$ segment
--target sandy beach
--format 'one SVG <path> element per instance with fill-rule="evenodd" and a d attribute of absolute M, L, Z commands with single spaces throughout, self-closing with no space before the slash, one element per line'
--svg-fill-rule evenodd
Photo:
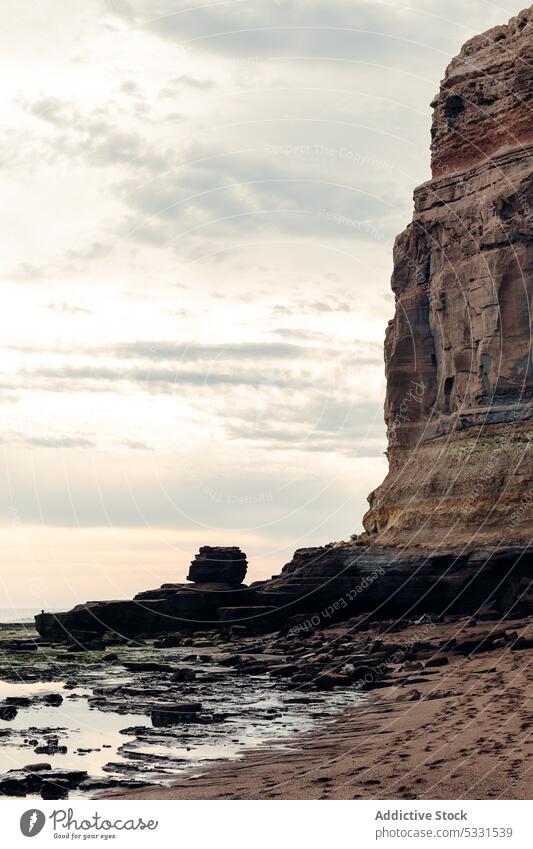
<path fill-rule="evenodd" d="M 197 775 L 178 780 L 170 787 L 155 786 L 122 793 L 107 793 L 110 797 L 148 799 L 484 799 L 532 799 L 531 765 L 527 763 L 532 750 L 531 713 L 527 694 L 531 692 L 531 649 L 518 649 L 512 644 L 459 657 L 450 652 L 445 665 L 410 671 L 401 663 L 393 676 L 393 685 L 372 691 L 365 704 L 307 734 L 288 741 L 286 749 L 261 749 L 245 755 L 241 760 L 216 764 Z M 468 627 L 468 637 L 474 641 L 489 631 L 517 628 L 517 633 L 526 636 L 528 627 L 522 622 L 482 623 Z M 458 634 L 457 622 L 438 625 L 431 637 L 448 640 Z"/>

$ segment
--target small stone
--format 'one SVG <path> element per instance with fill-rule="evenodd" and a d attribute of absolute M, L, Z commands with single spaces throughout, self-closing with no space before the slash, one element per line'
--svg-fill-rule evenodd
<path fill-rule="evenodd" d="M 50 694 L 46 694 L 42 697 L 42 701 L 46 704 L 52 706 L 58 706 L 62 704 L 63 700 L 63 696 L 58 693 L 52 693 Z"/>
<path fill-rule="evenodd" d="M 448 657 L 445 655 L 436 655 L 424 663 L 425 668 L 440 667 L 446 665 L 448 665 L 449 661 Z"/>
<path fill-rule="evenodd" d="M 4 721 L 9 722 L 16 718 L 18 712 L 16 707 L 7 705 L 2 705 L 4 706 L 0 706 L 0 720 Z"/>
<path fill-rule="evenodd" d="M 396 698 L 396 702 L 412 701 L 416 701 L 421 699 L 421 692 L 413 688 L 406 692 L 400 693 Z"/>
<path fill-rule="evenodd" d="M 178 724 L 197 721 L 198 715 L 202 708 L 201 703 L 184 703 L 178 704 L 161 705 L 155 708 L 151 711 L 151 719 L 153 727 L 165 727 Z"/>
<path fill-rule="evenodd" d="M 44 762 L 39 762 L 37 763 L 29 764 L 23 767 L 23 770 L 33 772 L 37 771 L 38 772 L 42 771 L 51 770 L 52 768 L 51 764 Z"/>
<path fill-rule="evenodd" d="M 3 704 L 18 707 L 29 707 L 31 703 L 31 699 L 27 697 L 17 696 L 12 696 L 10 697 L 6 697 Z"/>
<path fill-rule="evenodd" d="M 194 670 L 190 668 L 185 667 L 177 670 L 171 675 L 171 680 L 174 682 L 181 682 L 192 681 L 196 678 L 196 674 Z"/>
<path fill-rule="evenodd" d="M 335 686 L 346 687 L 351 684 L 351 679 L 349 676 L 335 673 L 327 673 L 316 678 L 315 685 L 318 690 L 332 690 Z"/>
<path fill-rule="evenodd" d="M 42 782 L 40 792 L 41 798 L 44 800 L 52 800 L 67 799 L 70 787 L 67 782 L 61 779 L 57 779 L 53 781 L 46 780 Z"/>

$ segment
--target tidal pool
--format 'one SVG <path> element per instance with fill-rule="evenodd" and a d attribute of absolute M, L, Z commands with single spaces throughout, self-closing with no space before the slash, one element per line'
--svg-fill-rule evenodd
<path fill-rule="evenodd" d="M 137 713 L 118 713 L 112 710 L 99 710 L 89 705 L 88 698 L 93 694 L 90 688 L 66 689 L 62 682 L 30 683 L 0 681 L 0 699 L 13 696 L 39 698 L 49 693 L 61 693 L 64 701 L 57 707 L 48 706 L 37 700 L 29 706 L 19 708 L 16 718 L 9 722 L 0 720 L 0 774 L 38 762 L 50 763 L 53 768 L 86 770 L 90 778 L 103 780 L 169 781 L 184 771 L 216 760 L 240 757 L 246 751 L 264 744 L 290 746 L 290 737 L 298 732 L 309 730 L 320 721 L 359 702 L 363 697 L 353 691 L 323 694 L 313 693 L 302 697 L 293 691 L 277 690 L 270 680 L 259 675 L 255 681 L 248 678 L 246 696 L 232 691 L 230 679 L 220 683 L 219 704 L 230 711 L 225 721 L 209 724 L 190 724 L 161 729 L 153 728 L 148 716 Z M 39 753 L 34 750 L 51 742 L 64 747 L 66 751 Z M 71 797 L 83 795 L 83 791 L 76 791 Z"/>

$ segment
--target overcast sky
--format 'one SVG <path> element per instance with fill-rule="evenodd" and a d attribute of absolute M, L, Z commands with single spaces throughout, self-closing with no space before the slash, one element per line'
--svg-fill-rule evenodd
<path fill-rule="evenodd" d="M 93 598 L 120 597 L 185 576 L 188 563 L 201 544 L 236 544 L 248 554 L 252 579 L 278 572 L 295 548 L 340 539 L 360 530 L 367 494 L 385 474 L 383 334 L 394 308 L 389 286 L 393 237 L 411 219 L 412 188 L 429 178 L 430 103 L 448 62 L 467 38 L 507 19 L 520 10 L 511 2 L 412 0 L 236 0 L 191 4 L 190 0 L 42 0 L 28 4 L 4 0 L 1 39 L 2 89 L 1 185 L 3 223 L 1 335 L 3 366 L 0 382 L 3 455 L 1 497 L 2 606 L 58 607 Z"/>

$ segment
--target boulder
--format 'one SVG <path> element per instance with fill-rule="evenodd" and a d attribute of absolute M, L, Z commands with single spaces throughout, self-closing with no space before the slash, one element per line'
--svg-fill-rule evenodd
<path fill-rule="evenodd" d="M 51 769 L 49 764 L 43 764 L 39 770 L 38 765 L 20 770 L 11 770 L 7 773 L 0 776 L 0 795 L 13 796 L 24 796 L 41 792 L 43 785 L 46 785 L 45 793 L 53 793 L 52 787 L 56 786 L 64 792 L 75 788 L 89 776 L 85 770 L 73 770 Z M 45 795 L 41 798 L 64 798 L 64 796 Z"/>
<path fill-rule="evenodd" d="M 39 762 L 37 763 L 29 764 L 24 766 L 23 769 L 24 771 L 37 772 L 41 772 L 53 769 L 50 763 L 44 762 Z"/>
<path fill-rule="evenodd" d="M 122 664 L 127 670 L 135 672 L 171 672 L 173 668 L 170 664 L 150 661 L 123 661 Z"/>

